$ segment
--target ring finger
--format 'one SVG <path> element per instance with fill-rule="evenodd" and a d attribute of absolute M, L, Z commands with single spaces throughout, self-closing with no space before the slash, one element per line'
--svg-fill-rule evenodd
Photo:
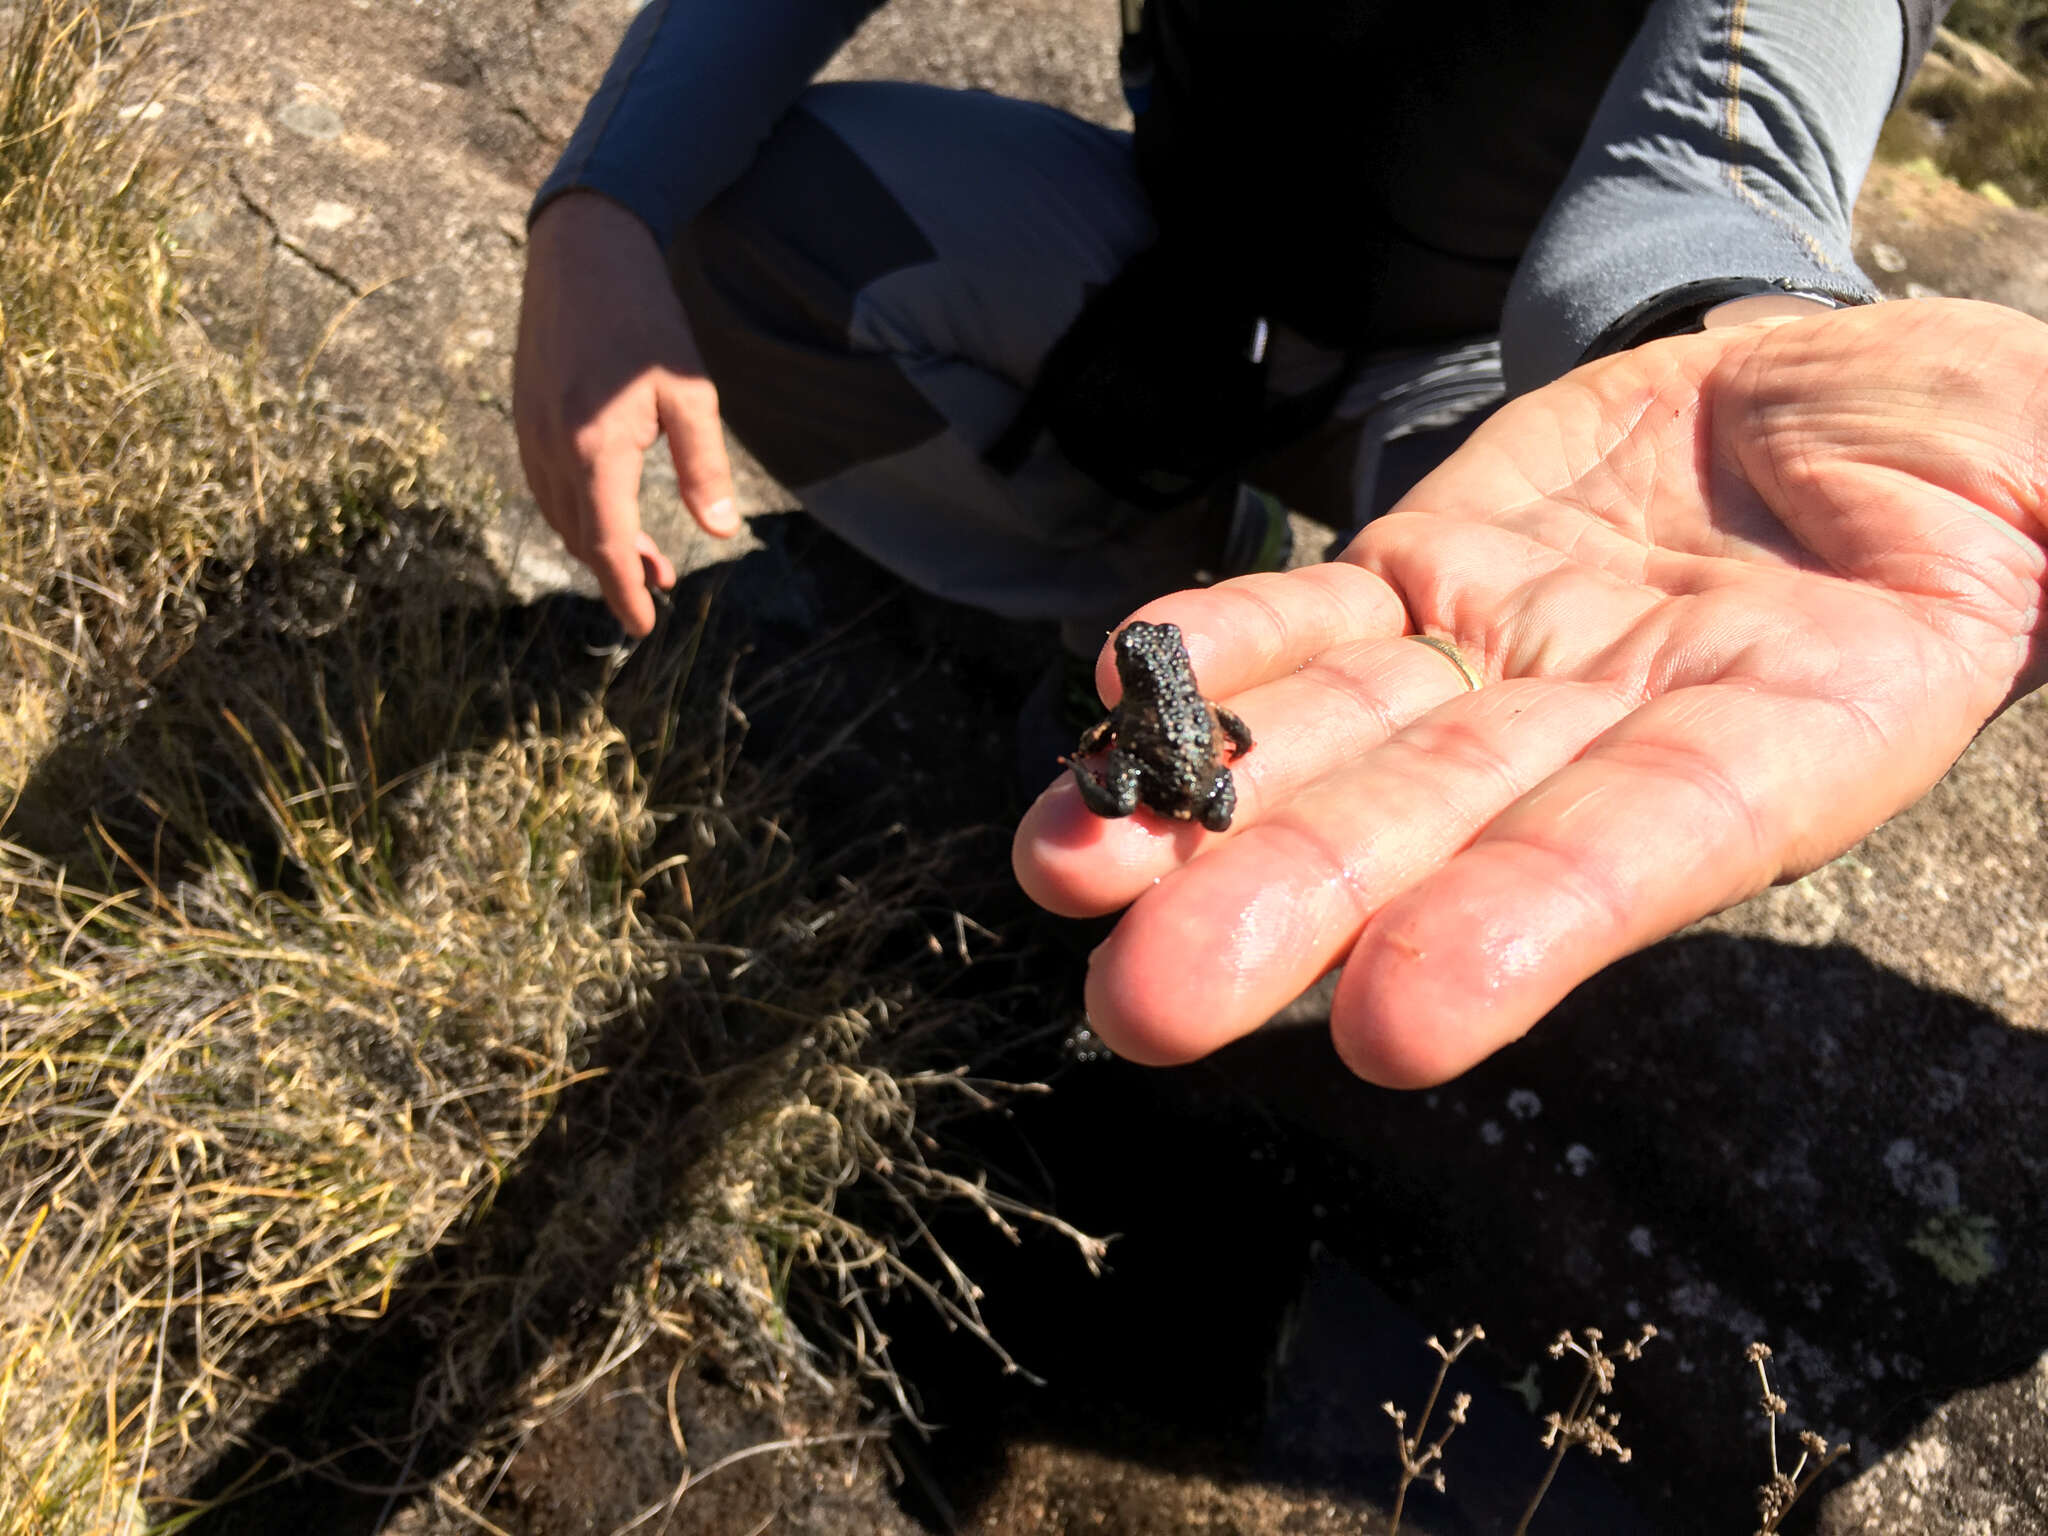
<path fill-rule="evenodd" d="M 1254 748 L 1231 766 L 1238 798 L 1231 832 L 1217 834 L 1151 813 L 1109 820 L 1086 810 L 1071 774 L 1063 774 L 1028 811 L 1017 833 L 1018 878 L 1036 902 L 1066 916 L 1092 916 L 1122 908 L 1166 874 L 1284 805 L 1334 769 L 1353 762 L 1432 709 L 1469 690 L 1466 669 L 1482 665 L 1475 656 L 1462 661 L 1413 635 L 1337 646 L 1294 672 L 1242 692 L 1228 702 L 1253 732 Z"/>
<path fill-rule="evenodd" d="M 1355 761 L 1322 776 L 1307 790 L 1144 890 L 1091 961 L 1086 997 L 1092 1023 L 1111 1047 L 1141 1062 L 1164 1064 L 1194 1059 L 1252 1031 L 1340 961 L 1383 904 L 1444 864 L 1504 810 L 1578 755 L 1631 707 L 1625 690 L 1606 685 L 1530 679 L 1506 682 L 1446 702 Z"/>

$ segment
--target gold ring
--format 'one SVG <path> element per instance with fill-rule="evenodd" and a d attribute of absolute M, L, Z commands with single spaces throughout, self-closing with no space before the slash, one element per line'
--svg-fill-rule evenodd
<path fill-rule="evenodd" d="M 1447 639 L 1431 635 L 1415 633 L 1404 637 L 1426 646 L 1442 655 L 1456 668 L 1468 691 L 1476 691 L 1481 685 L 1481 680 L 1455 644 Z"/>

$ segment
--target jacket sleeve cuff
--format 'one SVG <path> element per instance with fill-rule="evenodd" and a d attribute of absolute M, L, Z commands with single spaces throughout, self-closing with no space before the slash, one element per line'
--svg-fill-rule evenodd
<path fill-rule="evenodd" d="M 608 173 L 607 168 L 560 163 L 539 188 L 529 206 L 526 221 L 529 229 L 545 208 L 562 195 L 574 191 L 595 192 L 625 208 L 649 227 L 659 245 L 665 250 L 678 224 L 661 189 L 636 180 L 631 174 Z"/>
<path fill-rule="evenodd" d="M 880 0 L 650 0 L 636 15 L 559 161 L 529 207 L 528 222 L 566 190 L 598 191 L 640 217 L 664 248 L 709 202 L 741 176 L 775 126 L 817 72 Z"/>
<path fill-rule="evenodd" d="M 1700 284 L 1745 282 L 1859 304 L 1877 295 L 1854 261 L 1850 235 L 1854 200 L 1897 83 L 1904 29 L 1899 0 L 1751 0 L 1732 8 L 1707 0 L 1657 0 L 1604 98 L 1581 151 L 1517 270 L 1502 317 L 1503 366 L 1510 392 L 1522 393 L 1557 378 L 1586 358 L 1645 338 L 1646 327 L 1691 301 L 1681 296 Z"/>

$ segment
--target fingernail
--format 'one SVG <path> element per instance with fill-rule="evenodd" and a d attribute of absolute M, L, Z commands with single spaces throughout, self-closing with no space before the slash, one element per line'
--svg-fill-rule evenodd
<path fill-rule="evenodd" d="M 707 506 L 702 515 L 703 524 L 712 533 L 724 535 L 737 532 L 740 522 L 733 497 L 724 497 Z"/>

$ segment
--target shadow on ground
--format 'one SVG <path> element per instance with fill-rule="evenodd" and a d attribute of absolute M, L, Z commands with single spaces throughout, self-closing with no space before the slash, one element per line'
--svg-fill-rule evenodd
<path fill-rule="evenodd" d="M 369 718 L 378 774 L 395 783 L 438 756 L 484 746 L 521 719 L 568 720 L 597 702 L 634 741 L 648 739 L 665 704 L 683 721 L 716 722 L 770 783 L 765 800 L 814 861 L 818 881 L 856 880 L 904 851 L 907 828 L 952 833 L 942 855 L 966 860 L 947 889 L 967 910 L 994 913 L 990 891 L 1009 889 L 1001 839 L 971 832 L 1017 812 L 1008 775 L 961 771 L 965 762 L 1007 754 L 1007 720 L 1031 679 L 1031 653 L 987 621 L 915 600 L 796 520 L 762 518 L 760 549 L 735 564 L 691 575 L 673 596 L 655 636 L 622 653 L 617 628 L 596 604 L 567 596 L 519 606 L 431 543 L 348 573 L 369 584 L 410 565 L 409 581 L 446 583 L 439 601 L 418 586 L 318 611 L 288 556 L 251 572 L 249 591 L 293 594 L 290 603 L 230 605 L 118 731 L 76 733 L 24 793 L 17 824 L 51 858 L 90 859 L 94 840 L 168 884 L 202 851 L 195 827 L 248 849 L 251 872 L 289 895 L 304 879 L 254 806 L 240 820 L 210 785 L 247 783 L 249 742 L 221 718 L 230 702 L 271 760 Z M 538 1362 L 592 1340 L 606 1306 L 656 1236 L 686 1215 L 685 1183 L 717 1127 L 715 1074 L 738 1059 L 687 977 L 672 977 L 598 1030 L 545 1127 L 479 1219 L 405 1271 L 378 1319 L 331 1323 L 281 1370 L 270 1404 L 181 1489 L 172 1510 L 203 1508 L 189 1532 L 376 1532 L 504 1423 Z M 693 1417 L 745 1442 L 778 1434 L 778 1418 L 733 1389 L 721 1404 L 716 1361 L 689 1388 Z M 754 1519 L 750 1503 L 787 1499 L 800 1485 L 765 1462 L 692 1499 L 691 1519 Z M 965 993 L 1016 991 L 1016 961 L 997 954 L 960 986 Z M 877 1511 L 847 1497 L 827 1530 L 876 1531 Z M 180 734 L 191 782 L 165 785 L 164 733 Z M 923 931 L 883 938 L 880 965 L 925 946 Z M 438 675 L 393 677 L 381 659 L 421 661 Z M 622 1487 L 649 1469 L 618 1467 L 609 1482 Z M 677 1469 L 658 1466 L 656 1494 L 673 1486 Z M 829 1392 L 806 1412 L 834 1412 Z M 692 1436 L 697 1457 L 718 1438 Z"/>
<path fill-rule="evenodd" d="M 2048 1279 L 2027 1259 L 2048 1241 L 2048 1165 L 2034 1149 L 2048 1088 L 2048 1041 L 1968 1001 L 1913 984 L 1856 952 L 1703 934 L 1667 942 L 1585 985 L 1526 1041 L 1438 1093 L 1388 1094 L 1348 1078 L 1316 1024 L 1272 1029 L 1202 1065 L 1163 1075 L 1109 1065 L 1073 1074 L 1015 1135 L 1044 1160 L 1072 1220 L 1124 1233 L 1110 1282 L 1081 1286 L 1047 1266 L 1018 1277 L 980 1253 L 995 1325 L 1051 1388 L 1001 1391 L 970 1370 L 932 1386 L 932 1415 L 955 1426 L 924 1457 L 955 1514 L 1007 1503 L 1017 1444 L 1045 1439 L 1213 1474 L 1220 1465 L 1299 1487 L 1384 1501 L 1398 1474 L 1383 1400 L 1418 1409 L 1434 1364 L 1420 1337 L 1481 1321 L 1489 1333 L 1474 1376 L 1562 1406 L 1576 1377 L 1543 1353 L 1557 1329 L 1602 1326 L 1612 1341 L 1654 1321 L 1661 1333 L 1616 1389 L 1632 1464 L 1605 1463 L 1578 1493 L 1559 1483 L 1532 1529 L 1738 1532 L 1753 1529 L 1753 1492 L 1770 1466 L 1746 1344 L 1771 1343 L 1773 1385 L 1791 1401 L 1784 1451 L 1802 1426 L 1856 1445 L 1824 1489 L 1918 1436 L 1951 1397 L 2004 1383 L 1941 1448 L 2004 1503 L 2039 1520 L 2048 1442 L 2037 1404 L 2037 1361 L 2048 1348 Z M 1423 1530 L 1507 1531 L 1541 1470 L 1538 1419 L 1496 1390 L 1447 1456 L 1451 1497 L 1410 1496 Z M 1636 1506 L 1644 1524 L 1628 1526 L 1592 1485 L 1604 1480 Z M 1107 1528 L 1153 1530 L 1133 1514 Z"/>
<path fill-rule="evenodd" d="M 1074 1024 L 1085 931 L 1032 918 L 1008 884 L 1001 827 L 1020 806 L 1009 770 L 1008 721 L 1050 643 L 907 593 L 805 523 L 766 519 L 764 549 L 678 594 L 678 615 L 709 595 L 747 653 L 737 683 L 759 748 L 811 768 L 796 784 L 807 834 L 834 847 L 894 825 L 999 829 L 960 846 L 956 901 L 1007 940 L 976 980 L 1013 1022 L 985 1044 L 1003 1074 L 1056 1078 L 1056 1093 L 965 1132 L 990 1165 L 1023 1174 L 1084 1229 L 1120 1233 L 1110 1279 L 1094 1282 L 1054 1243 L 1004 1244 L 977 1217 L 942 1233 L 987 1290 L 990 1326 L 1044 1386 L 1027 1385 L 908 1303 L 886 1316 L 936 1439 L 899 1436 L 905 1510 L 930 1529 L 1019 1533 L 1102 1516 L 1104 1531 L 1167 1532 L 1187 1522 L 1138 1471 L 1274 1481 L 1352 1523 L 1394 1483 L 1383 1399 L 1418 1404 L 1430 1364 L 1419 1335 L 1484 1322 L 1474 1423 L 1448 1456 L 1450 1498 L 1415 1495 L 1408 1529 L 1501 1531 L 1540 1455 L 1523 1392 L 1554 1406 L 1571 1384 L 1542 1354 L 1560 1327 L 1663 1331 L 1615 1396 L 1635 1461 L 1562 1482 L 1533 1529 L 1563 1530 L 1631 1504 L 1648 1530 L 1740 1532 L 1768 1462 L 1744 1345 L 1766 1339 L 1792 1421 L 1857 1443 L 1851 1469 L 1919 1436 L 1943 1404 L 1989 1382 L 2020 1388 L 2048 1345 L 2048 1277 L 2026 1259 L 2048 1240 L 2048 1163 L 2034 1145 L 2048 1090 L 2048 1041 L 1967 1000 L 1912 982 L 1854 949 L 1695 933 L 1631 958 L 1582 988 L 1527 1040 L 1439 1092 L 1403 1096 L 1358 1085 L 1338 1068 L 1313 1009 L 1195 1068 L 1149 1073 L 1048 1044 Z M 658 1028 L 659 1000 L 604 1029 L 590 1055 L 611 1073 L 572 1088 L 485 1218 L 406 1274 L 381 1320 L 334 1329 L 265 1413 L 187 1491 L 202 1500 L 250 1489 L 187 1531 L 367 1534 L 468 1451 L 537 1358 L 589 1328 L 632 1255 L 675 1209 L 678 1181 L 701 1143 L 687 1042 Z M 562 708 L 595 686 L 608 624 L 589 608 L 561 600 L 522 609 L 469 604 L 449 622 L 485 629 Z M 393 1460 L 414 1423 L 448 1294 L 471 1286 L 504 1325 L 479 1330 L 469 1405 Z M 2044 1429 L 1997 1401 L 1950 1452 L 1982 1460 L 1987 1488 L 2038 1511 Z M 586 1262 L 551 1271 L 532 1241 L 573 1214 Z M 100 784 L 107 807 L 147 770 L 114 754 Z M 713 1530 L 740 1505 L 685 1505 L 673 1530 Z M 525 1270 L 515 1307 L 482 1280 Z M 494 1521 L 538 1532 L 515 1508 L 493 1507 Z M 625 1186 L 611 1161 L 635 1148 Z M 362 651 L 363 634 L 317 642 Z M 844 1528 L 883 1529 L 872 1510 Z"/>

